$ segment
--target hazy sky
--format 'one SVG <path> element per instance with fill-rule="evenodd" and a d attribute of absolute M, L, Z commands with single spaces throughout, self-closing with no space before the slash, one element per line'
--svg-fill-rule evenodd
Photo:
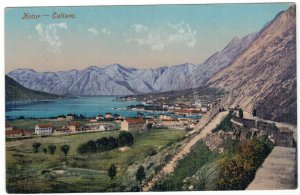
<path fill-rule="evenodd" d="M 31 68 L 37 71 L 52 71 L 76 69 L 80 70 L 93 65 L 99 66 L 117 63 L 127 66 L 139 68 L 154 68 L 162 66 L 170 66 L 187 62 L 200 64 L 215 52 L 220 50 L 235 36 L 240 37 L 259 30 L 275 17 L 277 13 L 288 8 L 291 4 L 285 3 L 267 4 L 234 4 L 202 5 L 175 5 L 153 6 L 115 6 L 81 7 L 11 8 L 7 8 L 5 12 L 5 54 L 6 72 L 21 68 Z M 75 14 L 75 19 L 54 19 L 50 16 L 54 13 Z M 24 13 L 46 15 L 36 19 L 22 19 Z"/>

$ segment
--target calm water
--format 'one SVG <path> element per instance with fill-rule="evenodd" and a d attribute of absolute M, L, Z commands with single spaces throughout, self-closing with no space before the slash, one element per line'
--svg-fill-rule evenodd
<path fill-rule="evenodd" d="M 82 114 L 88 117 L 97 116 L 95 115 L 104 114 L 110 112 L 114 114 L 119 114 L 123 116 L 130 117 L 136 116 L 137 113 L 132 111 L 122 110 L 123 109 L 130 105 L 139 103 L 140 102 L 129 101 L 131 102 L 121 101 L 112 101 L 116 97 L 110 96 L 89 96 L 87 97 L 80 97 L 68 99 L 63 99 L 42 101 L 36 102 L 24 103 L 12 104 L 6 105 L 6 117 L 9 119 L 14 119 L 20 116 L 24 116 L 26 118 L 32 117 L 36 118 L 53 117 L 60 115 L 65 115 L 69 113 Z M 119 110 L 113 109 L 118 108 Z"/>
<path fill-rule="evenodd" d="M 133 111 L 125 110 L 126 107 L 130 105 L 138 104 L 141 102 L 135 101 L 113 101 L 115 98 L 115 96 L 83 96 L 85 97 L 80 97 L 68 99 L 48 100 L 46 101 L 32 102 L 13 104 L 6 105 L 6 119 L 15 119 L 21 116 L 28 118 L 32 117 L 34 118 L 38 118 L 55 117 L 59 115 L 65 115 L 69 113 L 82 114 L 88 117 L 93 117 L 100 114 L 103 115 L 108 112 L 114 114 L 118 114 L 125 117 L 133 117 L 137 116 L 137 112 Z M 154 112 L 150 113 L 145 111 L 145 116 L 151 114 L 155 116 L 159 115 L 159 112 Z M 196 116 L 189 116 L 192 118 L 199 118 Z"/>

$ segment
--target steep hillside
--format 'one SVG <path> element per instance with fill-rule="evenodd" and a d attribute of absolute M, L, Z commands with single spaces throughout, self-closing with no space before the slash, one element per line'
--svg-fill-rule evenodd
<path fill-rule="evenodd" d="M 256 108 L 258 116 L 268 119 L 296 124 L 296 94 L 296 36 L 295 7 L 291 7 L 287 11 L 279 13 L 275 18 L 259 35 L 249 48 L 234 60 L 231 64 L 211 78 L 206 84 L 226 90 L 230 94 L 223 100 L 223 104 L 230 107 L 239 105 L 251 113 L 253 108 Z"/>
<path fill-rule="evenodd" d="M 31 69 L 18 69 L 7 74 L 24 86 L 31 89 L 56 94 L 92 95 L 128 95 L 161 92 L 176 90 L 182 90 L 190 88 L 196 88 L 202 85 L 208 79 L 217 72 L 226 67 L 237 56 L 247 48 L 256 37 L 256 33 L 252 33 L 244 37 L 234 39 L 221 51 L 214 54 L 207 60 L 203 63 L 198 65 L 188 63 L 167 67 L 162 67 L 154 69 L 140 69 L 125 67 L 119 64 L 115 64 L 102 67 L 92 66 L 83 70 L 76 70 L 53 72 L 37 72 Z"/>
<path fill-rule="evenodd" d="M 50 94 L 48 93 L 28 89 L 24 87 L 11 78 L 7 76 L 5 76 L 5 95 L 6 103 L 16 101 L 40 100 L 45 99 L 54 99 L 62 97 L 62 96 Z"/>

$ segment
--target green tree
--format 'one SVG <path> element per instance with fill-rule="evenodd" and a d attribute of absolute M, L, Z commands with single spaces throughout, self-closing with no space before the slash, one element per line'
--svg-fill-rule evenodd
<path fill-rule="evenodd" d="M 110 168 L 108 170 L 108 175 L 111 179 L 112 180 L 116 175 L 116 166 L 113 164 L 111 164 Z"/>
<path fill-rule="evenodd" d="M 241 108 L 239 111 L 239 117 L 242 118 L 243 118 L 243 110 Z"/>
<path fill-rule="evenodd" d="M 47 148 L 43 148 L 43 151 L 46 155 L 47 151 Z"/>
<path fill-rule="evenodd" d="M 143 180 L 144 180 L 146 175 L 145 174 L 145 170 L 143 166 L 141 165 L 140 165 L 137 171 L 136 175 L 136 179 L 140 184 L 141 185 Z"/>
<path fill-rule="evenodd" d="M 134 141 L 133 135 L 130 133 L 125 131 L 121 131 L 118 138 L 118 142 L 119 146 L 129 146 L 133 145 Z"/>
<path fill-rule="evenodd" d="M 254 107 L 252 114 L 254 117 L 257 115 L 257 112 L 255 108 Z"/>
<path fill-rule="evenodd" d="M 66 157 L 70 148 L 70 146 L 68 145 L 62 145 L 61 148 L 62 153 L 63 152 Z"/>
<path fill-rule="evenodd" d="M 37 153 L 39 148 L 41 145 L 41 143 L 37 142 L 33 143 L 32 146 L 35 154 L 36 153 Z"/>
<path fill-rule="evenodd" d="M 48 145 L 48 149 L 50 153 L 50 154 L 54 154 L 56 150 L 56 146 L 54 144 L 50 144 Z"/>

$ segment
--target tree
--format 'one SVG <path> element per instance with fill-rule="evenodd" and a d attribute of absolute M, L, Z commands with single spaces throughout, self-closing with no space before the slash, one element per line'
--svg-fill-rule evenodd
<path fill-rule="evenodd" d="M 49 152 L 52 154 L 54 154 L 55 153 L 56 147 L 54 144 L 49 144 L 48 147 Z"/>
<path fill-rule="evenodd" d="M 65 155 L 66 157 L 70 148 L 70 146 L 68 145 L 63 145 L 61 146 L 61 150 Z"/>
<path fill-rule="evenodd" d="M 257 115 L 256 109 L 254 107 L 252 114 L 254 117 Z"/>
<path fill-rule="evenodd" d="M 111 179 L 112 180 L 116 175 L 116 166 L 113 164 L 111 164 L 110 168 L 108 170 L 108 175 Z"/>
<path fill-rule="evenodd" d="M 134 141 L 134 139 L 131 133 L 125 131 L 121 131 L 123 132 L 120 132 L 118 139 L 118 142 L 119 146 L 128 146 L 133 145 Z"/>
<path fill-rule="evenodd" d="M 241 108 L 239 111 L 239 117 L 242 118 L 243 118 L 243 110 Z"/>
<path fill-rule="evenodd" d="M 108 150 L 109 141 L 107 137 L 103 137 L 96 140 L 96 142 L 97 150 L 101 152 Z"/>
<path fill-rule="evenodd" d="M 145 176 L 145 171 L 143 166 L 141 165 L 140 165 L 137 171 L 136 175 L 136 179 L 140 184 L 141 186 L 143 179 L 144 181 L 146 174 Z"/>
<path fill-rule="evenodd" d="M 41 145 L 41 143 L 37 142 L 33 143 L 32 146 L 35 154 L 36 153 L 37 153 L 39 148 Z"/>
<path fill-rule="evenodd" d="M 118 147 L 118 140 L 117 139 L 113 137 L 109 137 L 108 139 L 109 143 L 108 146 L 109 148 L 107 149 L 111 149 L 109 150 L 114 149 Z"/>
<path fill-rule="evenodd" d="M 46 155 L 47 151 L 47 148 L 43 148 L 43 151 Z"/>

